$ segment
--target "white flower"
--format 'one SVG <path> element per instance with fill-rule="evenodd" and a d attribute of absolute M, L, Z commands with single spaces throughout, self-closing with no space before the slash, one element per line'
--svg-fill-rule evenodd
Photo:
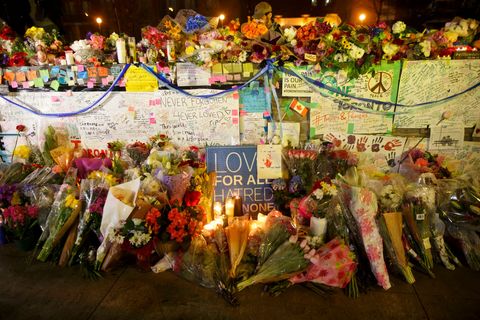
<path fill-rule="evenodd" d="M 423 53 L 425 57 L 429 57 L 431 52 L 431 42 L 427 40 L 425 40 L 420 43 L 422 53 Z"/>
<path fill-rule="evenodd" d="M 243 50 L 239 55 L 238 60 L 238 62 L 242 63 L 246 61 L 247 57 L 247 52 Z"/>
<path fill-rule="evenodd" d="M 142 224 L 143 222 L 143 220 L 142 219 L 134 218 L 133 217 L 132 221 L 136 227 L 137 226 L 138 226 Z"/>
<path fill-rule="evenodd" d="M 349 53 L 350 57 L 356 60 L 357 60 L 363 57 L 364 53 L 365 53 L 364 49 L 361 48 L 352 43 L 351 46 L 351 50 L 350 48 Z"/>
<path fill-rule="evenodd" d="M 10 54 L 11 54 L 13 46 L 13 44 L 11 40 L 0 40 L 0 47 L 2 47 Z"/>
<path fill-rule="evenodd" d="M 80 50 L 87 49 L 91 49 L 91 47 L 88 43 L 88 41 L 83 39 L 84 40 L 78 40 L 74 41 L 72 45 L 70 46 L 73 51 L 76 52 Z"/>
<path fill-rule="evenodd" d="M 336 55 L 335 53 L 334 60 L 341 63 L 344 62 L 348 61 L 348 55 L 340 53 L 337 53 Z"/>
<path fill-rule="evenodd" d="M 290 43 L 292 46 L 296 46 L 297 45 L 297 41 L 298 40 L 294 39 L 290 41 Z"/>
<path fill-rule="evenodd" d="M 124 236 L 123 236 L 119 234 L 112 228 L 113 229 L 110 229 L 107 235 L 107 238 L 110 242 L 118 244 L 123 244 L 124 240 Z"/>
<path fill-rule="evenodd" d="M 324 199 L 323 198 L 324 195 L 323 191 L 319 188 L 318 188 L 314 191 L 313 196 L 318 200 Z"/>
<path fill-rule="evenodd" d="M 395 55 L 398 51 L 399 50 L 399 46 L 395 44 L 387 42 L 387 43 L 382 46 L 382 49 L 384 53 L 391 56 Z"/>
<path fill-rule="evenodd" d="M 398 34 L 404 32 L 406 28 L 406 24 L 405 23 L 401 21 L 397 21 L 392 27 L 392 30 L 394 34 Z"/>
<path fill-rule="evenodd" d="M 146 234 L 140 231 L 135 230 L 134 232 L 133 230 L 133 235 L 130 237 L 129 241 L 132 246 L 139 247 L 146 245 L 151 239 L 151 235 L 150 234 Z"/>
<path fill-rule="evenodd" d="M 296 34 L 297 31 L 295 27 L 289 27 L 284 30 L 284 35 L 286 39 L 287 42 L 290 42 L 295 38 Z"/>

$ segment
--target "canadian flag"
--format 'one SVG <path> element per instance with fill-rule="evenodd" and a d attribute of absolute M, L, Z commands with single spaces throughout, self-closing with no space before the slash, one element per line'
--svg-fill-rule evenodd
<path fill-rule="evenodd" d="M 309 109 L 296 99 L 293 99 L 289 106 L 289 108 L 301 115 L 303 117 L 305 117 L 307 114 Z"/>

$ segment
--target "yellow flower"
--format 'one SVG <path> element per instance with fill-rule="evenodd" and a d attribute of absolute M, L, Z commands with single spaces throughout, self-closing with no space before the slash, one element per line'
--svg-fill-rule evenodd
<path fill-rule="evenodd" d="M 20 194 L 18 192 L 14 192 L 14 193 L 11 200 L 11 205 L 13 206 L 17 205 L 21 205 L 21 201 Z"/>
<path fill-rule="evenodd" d="M 16 147 L 13 153 L 14 156 L 24 159 L 28 159 L 30 157 L 31 149 L 26 145 L 20 145 Z"/>
<path fill-rule="evenodd" d="M 37 40 L 41 40 L 44 36 L 45 34 L 45 30 L 42 28 L 38 28 L 34 26 L 30 28 L 25 32 L 25 37 L 28 37 Z"/>
<path fill-rule="evenodd" d="M 191 55 L 195 52 L 195 48 L 193 46 L 189 46 L 185 49 L 185 52 L 187 55 Z"/>
<path fill-rule="evenodd" d="M 328 23 L 330 26 L 334 27 L 338 27 L 341 23 L 342 22 L 340 17 L 336 14 L 330 13 L 331 14 L 327 14 L 324 18 L 324 22 Z"/>
<path fill-rule="evenodd" d="M 73 194 L 69 194 L 65 199 L 65 207 L 71 208 L 74 209 L 78 206 L 79 202 L 79 200 L 77 200 Z"/>
<path fill-rule="evenodd" d="M 456 42 L 458 38 L 458 34 L 456 32 L 450 31 L 446 31 L 444 34 L 446 38 L 447 38 L 450 43 Z"/>

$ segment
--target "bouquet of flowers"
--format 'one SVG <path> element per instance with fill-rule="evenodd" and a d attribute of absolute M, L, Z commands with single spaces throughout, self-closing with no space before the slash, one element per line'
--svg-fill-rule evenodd
<path fill-rule="evenodd" d="M 383 243 L 375 220 L 377 213 L 377 200 L 375 194 L 367 188 L 363 187 L 361 179 L 357 172 L 355 166 L 347 171 L 346 176 L 339 176 L 342 182 L 341 198 L 348 208 L 348 214 L 352 215 L 357 225 L 349 230 L 358 230 L 361 240 L 363 244 L 363 248 L 370 263 L 371 269 L 377 280 L 377 283 L 386 290 L 390 288 L 390 281 L 383 255 Z"/>
<path fill-rule="evenodd" d="M 286 163 L 289 171 L 292 177 L 289 184 L 289 190 L 292 194 L 299 190 L 303 190 L 310 191 L 316 179 L 315 174 L 314 165 L 318 155 L 318 151 L 313 150 L 291 149 L 285 152 L 284 157 Z"/>
<path fill-rule="evenodd" d="M 76 194 L 77 192 L 75 187 L 68 183 L 64 183 L 61 187 L 55 198 L 55 201 L 47 221 L 47 227 L 42 234 L 42 236 L 39 243 L 45 240 L 41 250 L 37 257 L 38 260 L 45 262 L 52 252 L 55 247 L 75 221 L 79 213 L 81 206 Z M 76 176 L 76 169 L 70 169 L 66 179 L 73 180 Z"/>
<path fill-rule="evenodd" d="M 428 269 L 432 269 L 433 265 L 433 257 L 431 249 L 431 244 L 430 240 L 432 236 L 430 225 L 435 209 L 435 188 L 427 183 L 428 179 L 432 179 L 436 181 L 432 173 L 420 175 L 418 184 L 410 185 L 405 195 L 405 202 L 403 206 L 403 216 L 408 228 L 406 230 L 413 240 L 415 242 L 411 244 L 421 255 L 424 263 Z"/>
<path fill-rule="evenodd" d="M 33 205 L 24 205 L 26 206 L 15 205 L 7 208 L 3 211 L 4 223 L 7 234 L 11 235 L 13 239 L 20 240 L 31 239 L 31 245 L 32 245 L 29 249 L 33 248 L 34 245 L 39 236 L 38 219 L 38 214 L 39 210 L 37 206 Z"/>
<path fill-rule="evenodd" d="M 355 256 L 344 242 L 337 238 L 335 238 L 318 249 L 310 259 L 310 264 L 304 272 L 289 279 L 292 283 L 300 283 L 308 281 L 341 288 L 345 288 L 351 280 L 356 268 Z"/>

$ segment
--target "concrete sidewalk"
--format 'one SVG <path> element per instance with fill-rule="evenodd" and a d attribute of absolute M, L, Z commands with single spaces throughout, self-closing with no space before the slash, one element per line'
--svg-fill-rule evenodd
<path fill-rule="evenodd" d="M 357 299 L 349 299 L 340 289 L 327 296 L 320 296 L 301 286 L 292 287 L 278 297 L 272 297 L 262 292 L 261 285 L 248 288 L 239 294 L 240 307 L 231 307 L 212 290 L 206 289 L 182 279 L 171 272 L 157 274 L 141 271 L 132 266 L 122 268 L 97 281 L 84 279 L 78 267 L 63 268 L 47 263 L 28 263 L 29 254 L 20 252 L 12 245 L 0 246 L 0 319 L 207 319 L 395 319 L 480 319 L 480 273 L 466 268 L 450 271 L 439 266 L 434 270 L 437 278 L 432 279 L 415 271 L 416 283 L 412 286 L 397 278 L 392 279 L 393 286 L 388 292 L 376 287 Z"/>

